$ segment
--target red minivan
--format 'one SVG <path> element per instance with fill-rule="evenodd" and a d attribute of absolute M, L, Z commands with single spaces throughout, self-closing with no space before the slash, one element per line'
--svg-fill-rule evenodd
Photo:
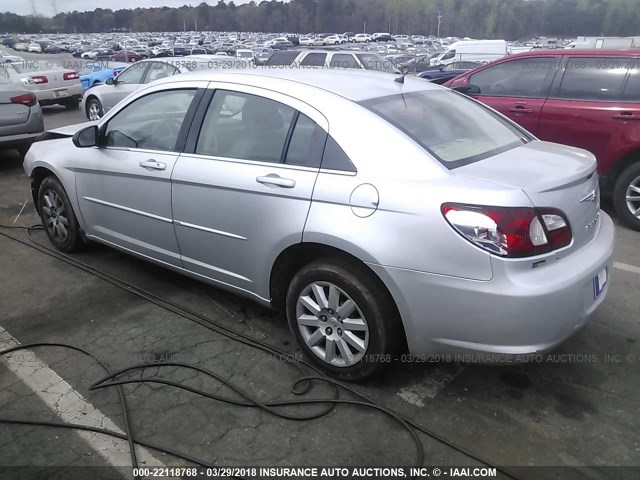
<path fill-rule="evenodd" d="M 611 195 L 618 215 L 629 227 L 640 231 L 640 49 L 615 50 L 593 49 L 536 51 L 510 56 L 475 69 L 451 80 L 443 85 L 467 94 L 488 105 L 517 123 L 542 140 L 583 148 L 593 153 L 597 158 L 603 192 Z"/>

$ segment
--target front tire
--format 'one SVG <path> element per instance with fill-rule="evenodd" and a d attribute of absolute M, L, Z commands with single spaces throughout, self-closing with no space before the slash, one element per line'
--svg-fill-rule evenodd
<path fill-rule="evenodd" d="M 636 162 L 625 169 L 615 182 L 613 190 L 613 202 L 615 209 L 623 223 L 633 230 L 640 231 L 640 162 Z"/>
<path fill-rule="evenodd" d="M 389 294 L 383 284 L 361 263 L 340 258 L 330 258 L 316 261 L 302 268 L 291 281 L 286 298 L 286 308 L 289 325 L 301 349 L 311 362 L 331 376 L 348 380 L 360 380 L 370 376 L 393 360 L 404 334 L 398 314 Z"/>
<path fill-rule="evenodd" d="M 97 98 L 93 97 L 86 103 L 86 114 L 87 118 L 91 121 L 97 121 L 101 119 L 104 115 L 104 111 L 100 101 Z"/>
<path fill-rule="evenodd" d="M 58 250 L 69 253 L 80 250 L 84 244 L 82 238 L 79 226 L 68 196 L 58 179 L 50 175 L 41 183 L 38 194 L 38 210 L 47 235 L 50 241 Z"/>

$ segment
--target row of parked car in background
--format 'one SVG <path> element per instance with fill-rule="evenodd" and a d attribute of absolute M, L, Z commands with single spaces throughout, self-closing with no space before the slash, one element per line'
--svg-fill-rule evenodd
<path fill-rule="evenodd" d="M 429 81 L 454 88 L 492 107 L 541 139 L 587 149 L 596 155 L 604 193 L 610 195 L 621 219 L 630 227 L 640 230 L 640 83 L 640 50 L 533 48 L 539 45 L 509 43 L 502 40 L 437 39 L 426 37 L 356 34 L 344 33 L 298 36 L 273 34 L 268 38 L 218 35 L 213 42 L 204 34 L 190 34 L 146 43 L 144 53 L 133 42 L 142 43 L 145 38 L 125 39 L 104 48 L 88 49 L 80 55 L 82 66 L 75 68 L 31 68 L 29 62 L 19 63 L 22 58 L 7 51 L 0 52 L 0 76 L 32 93 L 41 105 L 60 104 L 70 108 L 81 106 L 88 119 L 96 122 L 120 101 L 141 86 L 161 78 L 196 70 L 216 68 L 253 68 L 257 65 L 276 68 L 342 68 L 380 71 L 395 76 L 412 74 Z M 176 56 L 186 45 L 191 48 L 187 57 Z M 546 46 L 561 47 L 567 43 L 554 41 Z M 285 49 L 276 46 L 288 41 Z"/>

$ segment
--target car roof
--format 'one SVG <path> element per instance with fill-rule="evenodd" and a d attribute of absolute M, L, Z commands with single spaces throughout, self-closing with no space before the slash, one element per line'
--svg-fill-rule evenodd
<path fill-rule="evenodd" d="M 405 76 L 403 84 L 395 81 L 401 74 L 391 74 L 383 72 L 348 69 L 341 70 L 331 69 L 283 69 L 279 67 L 262 67 L 258 69 L 226 71 L 198 71 L 181 75 L 182 79 L 228 82 L 286 92 L 288 83 L 301 85 L 311 101 L 315 90 L 323 90 L 335 94 L 351 101 L 358 102 L 369 99 L 404 93 L 429 90 L 439 90 L 443 87 L 426 82 L 422 78 Z M 159 81 L 168 83 L 172 81 L 170 77 Z"/>
<path fill-rule="evenodd" d="M 581 56 L 640 56 L 640 49 L 609 49 L 595 48 L 583 49 L 535 49 L 531 51 L 512 55 L 505 58 L 515 58 L 535 56 L 558 56 L 562 55 Z"/>

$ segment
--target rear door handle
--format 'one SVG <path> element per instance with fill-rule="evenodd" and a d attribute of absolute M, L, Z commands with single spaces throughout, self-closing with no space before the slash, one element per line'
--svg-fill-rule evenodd
<path fill-rule="evenodd" d="M 140 166 L 146 168 L 157 170 L 165 170 L 166 168 L 166 164 L 153 160 L 146 160 L 148 161 L 144 161 L 140 162 Z"/>
<path fill-rule="evenodd" d="M 616 119 L 627 120 L 631 120 L 640 121 L 640 116 L 636 116 L 631 112 L 622 112 L 620 113 L 612 116 L 612 118 Z"/>
<path fill-rule="evenodd" d="M 258 176 L 256 179 L 257 182 L 266 185 L 271 185 L 278 186 L 284 188 L 294 188 L 296 184 L 295 180 L 291 179 L 283 178 L 274 174 L 264 176 Z"/>
<path fill-rule="evenodd" d="M 513 113 L 525 113 L 529 114 L 533 113 L 533 109 L 524 107 L 525 106 L 515 106 L 517 107 L 510 108 L 509 111 Z"/>

